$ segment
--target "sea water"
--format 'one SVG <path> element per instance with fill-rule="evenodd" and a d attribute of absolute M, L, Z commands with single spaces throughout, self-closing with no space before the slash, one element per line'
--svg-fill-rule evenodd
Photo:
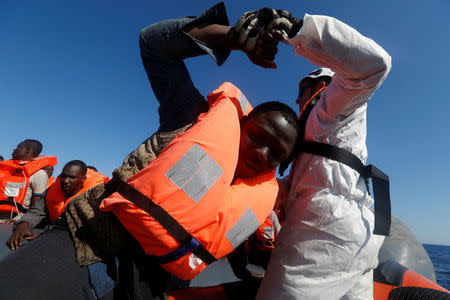
<path fill-rule="evenodd" d="M 423 244 L 423 245 L 429 256 L 434 266 L 436 274 L 437 279 L 437 283 L 448 290 L 450 290 L 450 246 Z"/>

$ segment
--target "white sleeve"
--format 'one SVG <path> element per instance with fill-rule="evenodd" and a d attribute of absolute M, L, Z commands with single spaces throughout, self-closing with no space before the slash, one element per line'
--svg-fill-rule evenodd
<path fill-rule="evenodd" d="M 386 51 L 372 40 L 362 35 L 353 28 L 332 17 L 305 14 L 303 25 L 298 34 L 287 42 L 295 47 L 295 53 L 304 57 L 317 66 L 328 67 L 336 73 L 328 90 L 334 90 L 335 97 L 327 97 L 327 103 L 328 113 L 335 115 L 347 115 L 369 100 L 375 89 L 379 87 L 386 77 L 391 67 L 391 58 Z"/>
<path fill-rule="evenodd" d="M 29 185 L 30 185 L 33 194 L 41 194 L 45 192 L 48 181 L 48 177 L 47 173 L 43 170 L 39 170 L 30 177 Z"/>

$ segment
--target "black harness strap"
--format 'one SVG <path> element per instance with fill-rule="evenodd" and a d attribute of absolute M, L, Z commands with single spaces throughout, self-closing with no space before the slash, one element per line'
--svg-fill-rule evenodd
<path fill-rule="evenodd" d="M 164 227 L 168 232 L 172 236 L 179 242 L 181 246 L 189 245 L 194 238 L 184 227 L 160 206 L 156 204 L 149 198 L 133 187 L 125 182 L 121 181 L 118 181 L 116 187 L 118 192 L 124 197 L 142 209 L 150 215 Z M 200 242 L 196 247 L 191 249 L 191 252 L 201 259 L 205 264 L 210 264 L 217 260 Z"/>
<path fill-rule="evenodd" d="M 299 124 L 302 129 L 299 139 L 301 141 L 297 146 L 298 151 L 321 156 L 340 162 L 350 167 L 358 172 L 364 179 L 367 189 L 370 195 L 369 182 L 370 177 L 372 182 L 375 204 L 375 217 L 374 234 L 389 236 L 391 221 L 391 208 L 389 188 L 389 177 L 373 165 L 365 166 L 359 158 L 349 151 L 328 144 L 316 142 L 308 142 L 304 141 L 306 123 L 310 113 L 320 99 L 321 95 L 319 92 L 314 98 L 310 99 L 299 118 Z M 291 168 L 292 170 L 295 166 L 295 159 Z"/>
<path fill-rule="evenodd" d="M 349 151 L 328 144 L 316 142 L 302 142 L 299 147 L 301 152 L 303 152 L 324 157 L 337 161 L 346 165 L 357 171 L 364 179 L 369 193 L 370 193 L 369 184 L 369 178 L 371 178 L 372 182 L 375 204 L 375 225 L 373 233 L 375 234 L 389 236 L 391 221 L 391 207 L 389 189 L 389 177 L 373 165 L 365 166 L 359 158 Z"/>

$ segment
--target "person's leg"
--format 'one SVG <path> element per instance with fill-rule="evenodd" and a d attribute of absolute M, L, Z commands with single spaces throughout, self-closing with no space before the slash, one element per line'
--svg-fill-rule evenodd
<path fill-rule="evenodd" d="M 90 283 L 88 269 L 84 267 L 80 267 L 76 260 L 75 249 L 69 232 L 60 230 L 52 230 L 42 234 L 36 239 L 31 241 L 14 251 L 0 263 L 0 299 L 37 299 L 49 300 L 70 299 L 95 299 Z"/>
<path fill-rule="evenodd" d="M 144 28 L 141 32 L 139 40 L 142 62 L 155 95 L 160 105 L 158 110 L 160 125 L 158 132 L 145 141 L 124 160 L 123 165 L 113 172 L 113 179 L 119 179 L 125 181 L 133 175 L 147 166 L 176 135 L 188 129 L 196 120 L 200 113 L 208 111 L 208 105 L 205 99 L 195 86 L 183 61 L 184 59 L 200 55 L 209 54 L 219 66 L 224 63 L 231 51 L 226 49 L 214 49 L 192 38 L 183 31 L 185 27 L 196 23 L 229 25 L 228 19 L 224 5 L 221 3 L 207 10 L 198 17 L 185 17 L 163 21 Z"/>
<path fill-rule="evenodd" d="M 180 30 L 183 26 L 191 22 L 194 18 L 181 18 L 174 20 L 169 20 L 154 24 L 142 30 L 140 37 L 140 46 L 142 61 L 154 93 L 160 104 L 158 111 L 160 119 L 160 126 L 158 131 L 163 132 L 173 131 L 195 121 L 198 115 L 207 110 L 208 106 L 204 98 L 194 85 L 187 69 L 182 59 L 187 57 L 200 55 L 205 53 L 200 48 L 196 47 L 194 42 L 185 34 Z"/>
<path fill-rule="evenodd" d="M 219 4 L 207 10 L 198 17 L 187 17 L 163 21 L 149 26 L 141 31 L 140 40 L 140 46 L 142 61 L 154 93 L 160 104 L 158 111 L 160 118 L 160 132 L 172 131 L 180 128 L 195 121 L 200 113 L 204 112 L 209 108 L 205 100 L 193 83 L 183 60 L 190 57 L 208 54 L 220 65 L 224 63 L 231 51 L 226 49 L 214 49 L 192 38 L 182 30 L 186 27 L 197 23 L 206 24 L 213 24 L 229 25 L 224 4 Z"/>

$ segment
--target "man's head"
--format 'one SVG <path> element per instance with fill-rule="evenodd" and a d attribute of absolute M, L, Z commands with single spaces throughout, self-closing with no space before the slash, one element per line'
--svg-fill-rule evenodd
<path fill-rule="evenodd" d="M 65 165 L 59 177 L 60 181 L 61 187 L 67 198 L 74 195 L 81 189 L 86 178 L 87 168 L 86 164 L 82 161 L 78 160 L 72 160 Z"/>
<path fill-rule="evenodd" d="M 299 90 L 298 97 L 296 101 L 300 108 L 300 112 L 302 112 L 305 105 L 311 97 L 319 91 L 326 86 L 328 86 L 332 79 L 334 72 L 327 68 L 320 68 L 310 73 L 302 79 L 299 83 Z"/>
<path fill-rule="evenodd" d="M 32 139 L 27 139 L 22 142 L 18 144 L 16 148 L 13 151 L 12 155 L 12 159 L 17 160 L 21 160 L 26 161 L 31 160 L 37 157 L 41 152 L 43 147 L 41 143 L 39 141 Z"/>
<path fill-rule="evenodd" d="M 0 161 L 4 161 L 3 155 L 2 157 L 0 154 Z"/>
<path fill-rule="evenodd" d="M 274 170 L 283 162 L 288 160 L 295 147 L 298 135 L 298 125 L 296 113 L 288 106 L 280 102 L 265 102 L 254 108 L 249 115 L 241 119 L 241 132 L 239 156 L 235 173 L 237 177 L 245 178 L 268 173 Z"/>
<path fill-rule="evenodd" d="M 96 172 L 98 171 L 96 167 L 90 165 L 88 166 L 87 167 L 87 168 L 92 170 Z"/>
<path fill-rule="evenodd" d="M 51 177 L 54 171 L 54 167 L 52 166 L 46 166 L 48 167 L 44 167 L 43 169 L 47 174 L 49 178 Z"/>

